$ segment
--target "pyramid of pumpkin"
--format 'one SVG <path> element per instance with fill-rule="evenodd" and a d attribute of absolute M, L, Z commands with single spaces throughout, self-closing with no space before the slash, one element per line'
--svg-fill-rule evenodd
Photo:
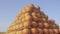
<path fill-rule="evenodd" d="M 53 19 L 48 19 L 48 16 L 44 14 L 44 12 L 40 10 L 40 7 L 39 6 L 35 6 L 32 4 L 30 4 L 25 7 L 20 11 L 18 13 L 15 20 L 14 21 L 11 25 L 7 30 L 6 33 L 9 34 L 60 34 L 59 26 L 57 25 Z"/>

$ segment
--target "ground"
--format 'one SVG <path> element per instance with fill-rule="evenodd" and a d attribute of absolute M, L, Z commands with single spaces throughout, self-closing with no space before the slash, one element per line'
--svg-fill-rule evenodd
<path fill-rule="evenodd" d="M 0 32 L 0 34 L 5 34 L 5 32 Z"/>

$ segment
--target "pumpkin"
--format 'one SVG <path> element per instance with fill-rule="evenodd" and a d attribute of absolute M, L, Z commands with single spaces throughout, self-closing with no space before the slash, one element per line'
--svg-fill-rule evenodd
<path fill-rule="evenodd" d="M 26 9 L 24 7 L 22 10 L 23 14 L 27 13 L 26 12 Z"/>
<path fill-rule="evenodd" d="M 21 15 L 21 19 L 24 18 L 24 15 Z"/>
<path fill-rule="evenodd" d="M 38 28 L 38 34 L 43 34 L 43 29 Z"/>
<path fill-rule="evenodd" d="M 39 6 L 35 6 L 35 8 L 38 10 L 36 11 L 40 11 L 40 7 Z"/>
<path fill-rule="evenodd" d="M 18 33 L 16 34 L 23 34 L 23 31 L 21 30 L 16 32 Z"/>
<path fill-rule="evenodd" d="M 24 27 L 27 28 L 31 28 L 31 22 L 30 21 L 26 21 L 25 23 L 24 21 Z"/>
<path fill-rule="evenodd" d="M 44 12 L 42 11 L 40 11 L 40 14 L 45 16 Z"/>
<path fill-rule="evenodd" d="M 21 15 L 20 16 L 23 14 L 22 11 L 23 10 L 19 11 L 17 15 Z"/>
<path fill-rule="evenodd" d="M 54 34 L 53 29 L 49 29 L 49 34 Z"/>
<path fill-rule="evenodd" d="M 32 28 L 31 30 L 32 34 L 37 34 L 38 32 L 36 31 L 39 31 L 35 28 Z"/>
<path fill-rule="evenodd" d="M 35 12 L 32 12 L 32 16 L 35 16 L 39 18 L 40 17 L 41 17 L 40 13 L 38 12 L 39 13 Z"/>
<path fill-rule="evenodd" d="M 25 28 L 24 30 L 23 28 L 23 34 L 30 34 L 30 29 Z"/>
<path fill-rule="evenodd" d="M 40 18 L 42 16 L 38 13 L 37 12 L 37 17 Z"/>
<path fill-rule="evenodd" d="M 25 18 L 21 20 L 23 21 L 21 22 L 25 22 Z"/>
<path fill-rule="evenodd" d="M 55 21 L 52 19 L 48 19 L 48 16 L 44 14 L 45 13 L 41 11 L 39 6 L 35 6 L 32 4 L 30 4 L 28 5 L 22 9 L 22 10 L 18 12 L 18 15 L 17 15 L 15 20 L 11 25 L 6 32 L 8 34 L 60 34 L 59 26 L 56 24 L 55 25 Z"/>
<path fill-rule="evenodd" d="M 45 25 L 43 27 L 45 28 L 49 28 L 49 24 L 47 23 L 42 23 Z"/>
<path fill-rule="evenodd" d="M 47 20 L 48 20 L 48 16 L 43 17 Z"/>
<path fill-rule="evenodd" d="M 53 24 L 56 22 L 52 19 L 49 20 L 47 20 L 48 23 Z"/>
<path fill-rule="evenodd" d="M 35 12 L 33 12 L 32 15 L 34 21 L 38 21 L 39 20 Z"/>
<path fill-rule="evenodd" d="M 37 16 L 37 13 L 36 12 L 32 12 L 32 16 Z"/>
<path fill-rule="evenodd" d="M 25 21 L 31 21 L 32 20 L 32 16 L 28 15 L 29 16 L 25 16 Z"/>
<path fill-rule="evenodd" d="M 54 29 L 59 29 L 59 26 L 56 24 L 54 24 L 52 25 Z"/>
<path fill-rule="evenodd" d="M 22 24 L 24 23 L 20 23 L 19 25 L 19 29 L 22 30 L 24 25 Z"/>
<path fill-rule="evenodd" d="M 34 21 L 32 23 L 32 27 L 37 27 L 38 25 L 38 23 Z"/>
<path fill-rule="evenodd" d="M 43 23 L 38 23 L 38 27 L 41 28 L 43 28 Z"/>
<path fill-rule="evenodd" d="M 54 33 L 55 34 L 59 34 L 59 30 L 57 29 L 53 29 Z"/>
<path fill-rule="evenodd" d="M 52 29 L 53 29 L 53 25 L 52 24 L 48 24 L 50 25 L 49 28 Z"/>
<path fill-rule="evenodd" d="M 28 12 L 32 12 L 34 8 L 34 5 L 32 4 L 27 5 L 25 8 L 27 13 Z"/>
<path fill-rule="evenodd" d="M 14 27 L 13 25 L 13 32 L 16 28 L 15 25 Z"/>
<path fill-rule="evenodd" d="M 49 33 L 48 29 L 43 29 L 43 33 L 46 34 L 48 34 Z"/>
<path fill-rule="evenodd" d="M 19 25 L 16 24 L 15 27 L 16 31 L 17 30 L 19 29 Z"/>
<path fill-rule="evenodd" d="M 42 18 L 43 21 L 47 21 L 46 18 Z"/>

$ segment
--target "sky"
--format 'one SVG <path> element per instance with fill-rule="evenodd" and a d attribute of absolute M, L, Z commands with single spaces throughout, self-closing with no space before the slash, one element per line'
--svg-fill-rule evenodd
<path fill-rule="evenodd" d="M 58 24 L 60 27 L 60 0 L 0 0 L 0 32 L 5 32 L 6 30 L 15 19 L 15 18 L 20 10 L 27 5 L 31 3 L 35 5 L 41 6 L 40 7 L 42 12 L 43 11 L 47 16 L 48 14 L 49 19 L 54 19 L 57 25 Z"/>

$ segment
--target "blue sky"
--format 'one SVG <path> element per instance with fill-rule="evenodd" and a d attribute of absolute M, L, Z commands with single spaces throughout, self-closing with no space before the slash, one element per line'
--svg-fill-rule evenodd
<path fill-rule="evenodd" d="M 39 5 L 41 9 L 41 11 L 44 11 L 47 16 L 48 14 L 49 18 L 50 19 L 54 19 L 56 22 L 56 24 L 60 25 L 60 0 L 0 0 L 0 32 L 5 32 L 6 30 L 14 20 L 16 16 L 19 11 L 20 10 L 27 5 L 31 3 L 33 3 L 35 5 Z"/>

